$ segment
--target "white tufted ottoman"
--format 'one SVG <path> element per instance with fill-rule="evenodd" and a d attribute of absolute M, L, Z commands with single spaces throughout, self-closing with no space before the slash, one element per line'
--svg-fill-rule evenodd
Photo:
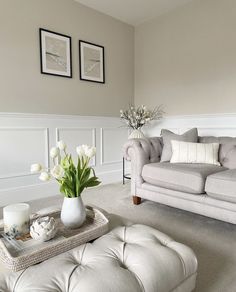
<path fill-rule="evenodd" d="M 70 251 L 65 253 L 22 271 L 16 273 L 10 272 L 0 272 L 0 292 L 6 292 L 97 292 L 189 292 L 193 290 L 195 286 L 197 271 L 197 260 L 192 250 L 183 244 L 174 241 L 166 235 L 150 227 L 142 225 L 134 225 L 127 227 L 117 227 L 112 231 L 93 242 L 78 247 Z"/>

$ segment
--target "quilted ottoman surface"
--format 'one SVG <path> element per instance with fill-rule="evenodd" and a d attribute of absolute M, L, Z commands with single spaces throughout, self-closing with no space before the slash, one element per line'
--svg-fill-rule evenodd
<path fill-rule="evenodd" d="M 136 225 L 118 227 L 95 241 L 78 247 L 39 264 L 30 267 L 25 270 L 15 273 L 6 271 L 0 273 L 0 291 L 10 292 L 60 292 L 118 292 L 164 292 L 175 291 L 182 292 L 194 290 L 197 270 L 197 260 L 192 250 L 188 247 L 180 243 L 176 242 L 166 235 L 148 226 L 135 224 Z"/>

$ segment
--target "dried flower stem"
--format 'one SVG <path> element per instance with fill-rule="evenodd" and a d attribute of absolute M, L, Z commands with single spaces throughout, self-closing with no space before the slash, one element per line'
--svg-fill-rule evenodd
<path fill-rule="evenodd" d="M 134 106 L 130 105 L 128 109 L 123 111 L 122 109 L 120 112 L 120 118 L 126 123 L 127 127 L 134 129 L 140 129 L 145 125 L 151 121 L 154 120 L 160 120 L 163 116 L 164 112 L 161 106 L 156 107 L 152 110 L 148 110 L 145 105 L 140 106 L 136 109 L 135 110 Z"/>

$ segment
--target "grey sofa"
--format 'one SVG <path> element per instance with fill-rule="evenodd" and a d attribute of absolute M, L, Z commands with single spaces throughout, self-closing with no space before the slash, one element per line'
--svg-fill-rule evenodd
<path fill-rule="evenodd" d="M 127 160 L 131 160 L 131 192 L 134 204 L 140 204 L 142 198 L 147 199 L 174 207 L 235 224 L 236 224 L 236 138 L 228 137 L 198 137 L 200 143 L 211 143 L 216 142 L 220 143 L 219 155 L 219 159 L 221 166 L 206 164 L 188 164 L 180 163 L 160 162 L 163 145 L 162 138 L 158 137 L 143 139 L 130 139 L 124 146 L 124 156 Z"/>

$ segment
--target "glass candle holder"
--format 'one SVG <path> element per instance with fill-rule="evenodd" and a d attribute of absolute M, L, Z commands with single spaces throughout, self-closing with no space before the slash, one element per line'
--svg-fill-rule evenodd
<path fill-rule="evenodd" d="M 8 235 L 9 237 L 14 238 L 18 236 L 23 236 L 29 233 L 30 227 L 30 207 L 28 204 L 22 203 L 18 203 L 20 204 L 15 204 L 7 206 L 3 208 L 4 233 Z"/>

